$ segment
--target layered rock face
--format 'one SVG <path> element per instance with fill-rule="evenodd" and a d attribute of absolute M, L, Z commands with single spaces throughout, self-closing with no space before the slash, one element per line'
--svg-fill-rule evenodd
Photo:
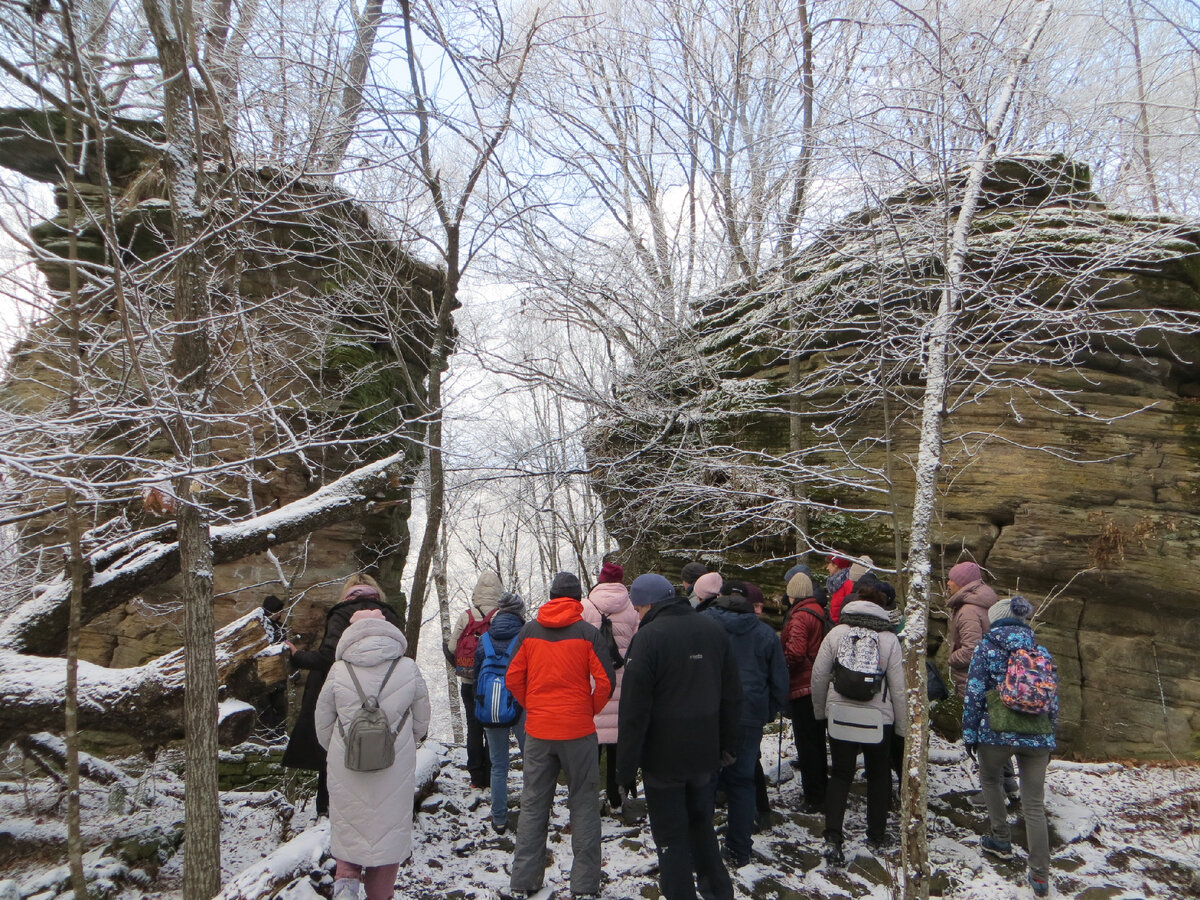
<path fill-rule="evenodd" d="M 209 328 L 213 347 L 212 382 L 203 410 L 211 422 L 213 466 L 202 498 L 217 522 L 233 521 L 292 502 L 360 464 L 407 448 L 411 461 L 405 481 L 363 517 L 261 555 L 215 568 L 218 626 L 232 620 L 274 593 L 290 604 L 288 624 L 301 643 L 315 643 L 323 631 L 323 615 L 347 575 L 364 569 L 378 578 L 392 601 L 402 605 L 400 582 L 408 547 L 409 486 L 422 457 L 420 424 L 431 337 L 443 281 L 441 272 L 416 260 L 372 222 L 367 210 L 330 185 L 271 170 L 234 171 L 214 162 L 205 173 L 212 183 L 211 230 L 204 247 L 214 314 Z M 174 453 L 161 419 L 171 404 L 171 266 L 160 254 L 169 243 L 171 219 L 153 142 L 161 138 L 156 123 L 121 121 L 104 141 L 89 133 L 77 186 L 75 255 L 83 261 L 80 290 L 83 401 L 89 418 L 72 439 L 85 454 L 79 468 L 94 485 L 88 525 L 97 543 L 171 519 L 169 478 Z M 60 156 L 66 131 L 62 118 L 27 110 L 0 110 L 0 164 L 54 186 L 59 215 L 30 229 L 49 291 L 41 305 L 47 312 L 13 351 L 0 392 L 0 406 L 14 422 L 62 421 L 68 386 L 70 219 Z M 104 665 L 133 666 L 179 645 L 177 591 L 173 581 L 88 624 L 80 655 Z M 23 486 L 26 508 L 53 510 L 20 522 L 22 561 L 32 560 L 29 581 L 45 580 L 60 571 L 63 534 L 58 483 L 32 480 Z M 36 435 L 12 451 L 32 454 L 39 439 L 60 447 L 61 434 Z"/>
<path fill-rule="evenodd" d="M 1200 225 L 1109 211 L 1090 193 L 1087 168 L 1062 158 L 1001 159 L 988 174 L 984 204 L 972 228 L 968 278 L 946 406 L 944 460 L 934 545 L 936 589 L 944 590 L 944 572 L 961 558 L 979 561 L 1002 597 L 1020 591 L 1038 604 L 1037 632 L 1058 661 L 1062 686 L 1061 746 L 1083 756 L 1194 757 L 1200 749 L 1200 669 L 1194 663 L 1200 632 L 1200 599 L 1194 583 L 1200 555 L 1200 347 L 1193 332 L 1200 301 Z M 882 569 L 895 569 L 910 524 L 923 376 L 916 363 L 941 291 L 945 243 L 963 181 L 961 176 L 941 185 L 919 185 L 830 228 L 797 256 L 753 282 L 736 284 L 699 304 L 694 332 L 628 380 L 621 390 L 631 414 L 602 421 L 590 438 L 592 461 L 612 464 L 597 480 L 609 522 L 636 572 L 656 567 L 674 577 L 685 558 L 700 557 L 729 576 L 748 578 L 777 593 L 798 544 L 870 555 Z M 944 617 L 944 596 L 935 599 L 933 645 Z"/>

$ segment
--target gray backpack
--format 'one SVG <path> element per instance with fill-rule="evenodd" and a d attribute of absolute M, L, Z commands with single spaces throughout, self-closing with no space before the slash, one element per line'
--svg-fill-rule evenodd
<path fill-rule="evenodd" d="M 373 772 L 389 768 L 395 762 L 395 740 L 409 714 L 407 709 L 394 731 L 390 728 L 385 714 L 379 707 L 379 699 L 387 682 L 399 662 L 399 658 L 392 661 L 375 696 L 369 697 L 364 692 L 352 666 L 343 659 L 361 702 L 361 708 L 355 712 L 348 727 L 343 727 L 341 720 L 336 720 L 345 745 L 345 766 L 347 770 L 358 772 Z"/>

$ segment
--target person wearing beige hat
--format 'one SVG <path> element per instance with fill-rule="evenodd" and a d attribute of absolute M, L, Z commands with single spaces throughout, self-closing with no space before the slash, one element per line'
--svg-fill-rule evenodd
<path fill-rule="evenodd" d="M 786 589 L 788 597 L 792 602 L 781 632 L 785 660 L 789 670 L 789 688 L 790 710 L 804 798 L 803 811 L 810 813 L 822 812 L 824 808 L 828 773 L 825 722 L 814 718 L 811 682 L 812 669 L 824 638 L 832 627 L 825 610 L 815 597 L 811 579 L 805 572 L 796 572 L 788 582 Z"/>

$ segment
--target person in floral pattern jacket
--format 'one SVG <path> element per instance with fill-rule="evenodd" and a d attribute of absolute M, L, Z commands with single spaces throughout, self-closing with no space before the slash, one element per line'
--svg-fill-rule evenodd
<path fill-rule="evenodd" d="M 1018 759 L 1021 802 L 1028 840 L 1029 882 L 1035 896 L 1048 896 L 1050 853 L 1044 803 L 1045 774 L 1055 742 L 1058 713 L 1058 696 L 1054 695 L 1048 712 L 1050 727 L 1045 734 L 998 731 L 992 727 L 987 706 L 987 693 L 1004 682 L 1010 653 L 1022 649 L 1031 650 L 1037 646 L 1029 621 L 1034 613 L 1032 604 L 1023 596 L 1014 596 L 1010 601 L 997 601 L 989 610 L 990 629 L 977 644 L 969 666 L 963 716 L 963 741 L 970 755 L 977 756 L 982 792 L 989 815 L 991 831 L 980 840 L 983 852 L 1009 860 L 1013 855 L 1003 782 L 1003 765 L 1012 755 Z"/>

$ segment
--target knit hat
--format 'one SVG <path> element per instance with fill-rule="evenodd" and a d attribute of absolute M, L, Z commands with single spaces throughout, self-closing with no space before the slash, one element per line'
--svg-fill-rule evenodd
<path fill-rule="evenodd" d="M 566 597 L 577 600 L 581 600 L 582 592 L 580 581 L 574 573 L 564 572 L 559 572 L 553 578 L 549 591 L 551 599 Z"/>
<path fill-rule="evenodd" d="M 831 554 L 828 561 L 838 568 L 841 569 L 849 568 L 852 564 L 850 560 L 838 554 Z"/>
<path fill-rule="evenodd" d="M 1008 600 L 1001 600 L 992 605 L 988 611 L 989 622 L 993 624 L 998 621 L 1005 618 L 1017 618 L 1027 621 L 1031 619 L 1034 612 L 1032 604 L 1024 596 L 1016 595 Z"/>
<path fill-rule="evenodd" d="M 343 602 L 354 600 L 380 600 L 380 594 L 378 590 L 370 585 L 362 584 L 357 584 L 348 589 L 342 597 Z"/>
<path fill-rule="evenodd" d="M 673 585 L 662 576 L 655 573 L 646 573 L 635 578 L 630 588 L 630 598 L 633 606 L 648 606 L 676 599 L 676 593 Z"/>
<path fill-rule="evenodd" d="M 757 584 L 744 580 L 743 584 L 745 588 L 747 599 L 754 605 L 761 605 L 765 603 L 765 598 L 761 589 Z"/>
<path fill-rule="evenodd" d="M 262 609 L 269 614 L 273 614 L 281 611 L 284 607 L 284 603 L 275 595 L 272 594 L 265 597 L 262 603 Z"/>
<path fill-rule="evenodd" d="M 965 561 L 957 564 L 950 569 L 947 577 L 948 581 L 953 581 L 959 588 L 983 579 L 980 568 L 975 562 L 969 561 Z"/>
<path fill-rule="evenodd" d="M 515 592 L 505 592 L 499 599 L 497 610 L 497 614 L 502 613 L 508 613 L 524 620 L 525 616 L 525 607 L 524 602 L 520 594 Z"/>
<path fill-rule="evenodd" d="M 680 575 L 681 581 L 687 584 L 692 585 L 703 575 L 707 573 L 707 566 L 703 563 L 695 561 L 686 564 L 682 567 Z"/>
<path fill-rule="evenodd" d="M 717 596 L 721 592 L 723 585 L 723 580 L 720 574 L 715 572 L 709 572 L 699 577 L 693 585 L 693 591 L 701 601 L 710 599 Z"/>
<path fill-rule="evenodd" d="M 848 577 L 851 582 L 856 582 L 862 578 L 873 566 L 873 560 L 868 556 L 864 556 L 859 560 L 855 560 L 850 566 Z"/>
<path fill-rule="evenodd" d="M 811 578 L 806 574 L 802 572 L 796 572 L 788 581 L 786 589 L 787 596 L 794 599 L 805 599 L 813 596 L 813 586 Z"/>
<path fill-rule="evenodd" d="M 622 566 L 618 564 L 610 562 L 605 562 L 601 568 L 598 579 L 599 583 L 622 583 L 624 576 L 624 571 Z"/>
<path fill-rule="evenodd" d="M 350 624 L 367 619 L 371 619 L 386 620 L 383 612 L 376 608 L 358 610 L 351 615 L 350 620 Z"/>
<path fill-rule="evenodd" d="M 789 583 L 794 575 L 798 573 L 802 573 L 811 577 L 812 572 L 809 566 L 805 564 L 797 564 L 788 569 L 784 579 L 785 585 Z"/>

